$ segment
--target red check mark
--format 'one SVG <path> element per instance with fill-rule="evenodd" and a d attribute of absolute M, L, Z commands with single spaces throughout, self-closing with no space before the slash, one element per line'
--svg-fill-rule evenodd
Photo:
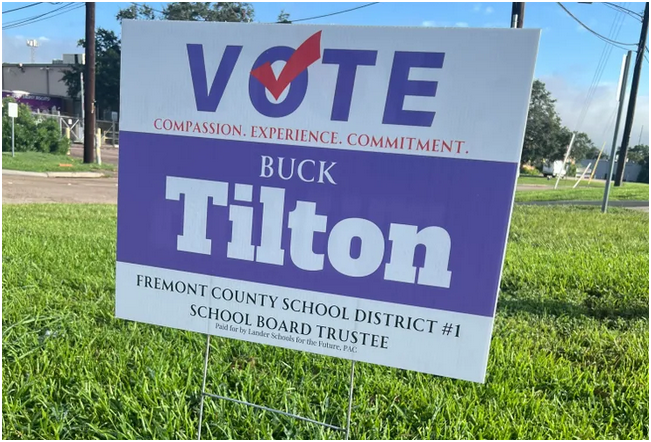
<path fill-rule="evenodd" d="M 290 57 L 280 74 L 278 78 L 276 78 L 269 62 L 266 63 L 251 71 L 251 75 L 255 77 L 274 97 L 277 100 L 283 92 L 292 81 L 312 64 L 321 58 L 320 44 L 321 32 L 320 30 L 302 43 Z"/>

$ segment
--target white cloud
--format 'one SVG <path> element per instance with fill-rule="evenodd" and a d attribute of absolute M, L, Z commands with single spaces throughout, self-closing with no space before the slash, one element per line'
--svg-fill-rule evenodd
<path fill-rule="evenodd" d="M 484 11 L 485 14 L 490 14 L 494 12 L 494 9 L 493 8 L 489 6 L 490 7 L 486 7 L 486 9 Z"/>
<path fill-rule="evenodd" d="M 481 4 L 475 4 L 472 10 L 472 12 L 477 13 L 482 13 L 482 12 L 487 15 L 491 14 L 495 11 L 494 10 L 491 6 L 488 6 L 484 8 Z"/>
<path fill-rule="evenodd" d="M 470 25 L 466 22 L 459 22 L 453 23 L 447 22 L 427 21 L 423 21 L 421 26 L 432 27 L 467 27 Z"/>
<path fill-rule="evenodd" d="M 614 126 L 612 117 L 617 105 L 616 100 L 617 83 L 609 82 L 603 82 L 598 85 L 595 91 L 589 107 L 578 130 L 587 133 L 599 149 L 605 141 L 607 150 L 611 148 Z M 556 109 L 562 119 L 564 125 L 572 130 L 576 130 L 588 91 L 588 87 L 579 87 L 568 82 L 560 76 L 554 75 L 540 78 L 556 100 Z M 638 95 L 630 140 L 631 145 L 636 145 L 640 137 L 640 132 L 642 128 L 642 144 L 649 144 L 649 94 L 645 95 Z M 618 146 L 621 142 L 627 106 L 625 106 L 620 125 L 620 131 L 618 137 Z M 625 102 L 628 103 L 628 95 Z"/>
<path fill-rule="evenodd" d="M 475 12 L 480 12 L 482 8 L 480 4 L 476 4 L 473 8 L 472 11 Z"/>
<path fill-rule="evenodd" d="M 421 24 L 424 26 L 434 27 L 441 28 L 448 28 L 454 25 L 452 25 L 448 22 L 442 21 L 426 20 Z M 463 22 L 458 22 L 462 24 L 456 25 L 453 26 L 463 26 Z"/>
<path fill-rule="evenodd" d="M 42 42 L 50 41 L 50 39 L 44 36 L 42 36 L 37 39 Z"/>

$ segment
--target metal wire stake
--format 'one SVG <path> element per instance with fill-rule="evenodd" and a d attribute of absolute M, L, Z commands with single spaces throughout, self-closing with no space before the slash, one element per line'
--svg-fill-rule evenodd
<path fill-rule="evenodd" d="M 354 382 L 354 374 L 355 362 L 353 359 L 351 366 L 350 382 L 349 393 L 349 399 L 347 417 L 345 437 L 345 440 L 349 440 L 350 428 L 351 415 L 352 407 L 353 396 Z"/>
<path fill-rule="evenodd" d="M 211 336 L 207 335 L 206 347 L 204 364 L 204 368 L 202 386 L 201 393 L 200 408 L 198 428 L 198 436 L 197 440 L 201 440 L 201 436 L 203 415 L 205 391 L 208 363 L 210 347 L 210 342 Z"/>

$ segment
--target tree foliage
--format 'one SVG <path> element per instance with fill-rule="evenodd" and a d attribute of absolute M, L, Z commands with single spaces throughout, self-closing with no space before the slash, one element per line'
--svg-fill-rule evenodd
<path fill-rule="evenodd" d="M 550 92 L 546 90 L 544 83 L 535 79 L 532 88 L 523 148 L 522 157 L 522 163 L 535 163 L 545 159 L 553 160 L 558 159 L 560 150 L 560 158 L 563 154 L 561 149 L 559 149 L 565 134 L 562 133 L 562 129 L 561 120 L 555 109 L 555 99 L 553 99 Z"/>
<path fill-rule="evenodd" d="M 291 23 L 290 16 L 289 12 L 288 14 L 283 8 L 279 14 L 277 18 L 277 23 L 280 23 L 287 24 Z"/>
<path fill-rule="evenodd" d="M 648 161 L 649 157 L 649 145 L 637 145 L 631 148 L 630 148 L 628 152 L 627 157 L 629 161 L 641 164 L 645 161 Z"/>
<path fill-rule="evenodd" d="M 100 112 L 113 110 L 118 112 L 119 106 L 121 42 L 119 38 L 113 31 L 100 28 L 97 29 L 95 42 L 96 58 L 95 86 L 96 104 L 97 108 L 96 114 L 101 116 Z M 81 85 L 81 73 L 85 71 L 85 66 L 81 64 L 75 64 L 72 69 L 64 74 L 63 79 L 67 86 L 69 96 L 74 98 L 79 96 Z M 78 41 L 78 46 L 85 48 L 86 41 L 82 39 Z"/>
<path fill-rule="evenodd" d="M 202 21 L 229 22 L 243 22 L 247 23 L 252 21 L 254 17 L 254 12 L 253 8 L 249 3 L 235 2 L 170 2 L 160 11 L 156 11 L 148 5 L 133 4 L 128 8 L 120 10 L 116 17 L 120 22 L 124 19 L 167 20 Z"/>
<path fill-rule="evenodd" d="M 629 150 L 627 157 L 630 161 L 641 165 L 641 170 L 637 178 L 637 182 L 642 182 L 649 183 L 649 145 L 636 145 Z"/>
<path fill-rule="evenodd" d="M 572 131 L 563 125 L 560 117 L 555 108 L 556 101 L 541 81 L 535 80 L 533 84 L 523 147 L 522 164 L 540 164 L 545 161 L 563 160 L 572 137 Z M 596 158 L 599 152 L 587 134 L 582 132 L 576 134 L 570 154 L 571 159 L 579 160 L 585 158 Z"/>

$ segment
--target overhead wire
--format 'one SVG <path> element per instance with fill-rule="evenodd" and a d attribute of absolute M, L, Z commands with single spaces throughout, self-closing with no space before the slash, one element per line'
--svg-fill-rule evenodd
<path fill-rule="evenodd" d="M 293 23 L 298 22 L 318 19 L 345 13 L 372 6 L 377 4 L 381 2 L 372 2 L 363 5 L 348 9 L 335 12 L 322 15 L 304 18 L 296 19 L 294 20 L 290 19 L 289 21 Z"/>
<path fill-rule="evenodd" d="M 16 8 L 4 11 L 2 11 L 2 14 L 10 13 L 31 7 L 36 6 L 43 3 L 44 2 L 36 2 L 31 4 Z"/>
<path fill-rule="evenodd" d="M 584 28 L 594 35 L 603 40 L 616 45 L 633 46 L 637 46 L 637 43 L 626 43 L 613 40 L 604 36 L 593 30 L 582 22 L 567 9 L 561 2 L 556 2 L 561 8 Z"/>
<path fill-rule="evenodd" d="M 64 5 L 60 7 L 47 12 L 46 13 L 27 18 L 12 21 L 7 23 L 3 23 L 2 30 L 12 29 L 17 28 L 35 23 L 55 17 L 69 12 L 84 7 L 84 3 L 82 1 L 81 4 L 75 5 L 76 2 L 69 2 Z"/>

